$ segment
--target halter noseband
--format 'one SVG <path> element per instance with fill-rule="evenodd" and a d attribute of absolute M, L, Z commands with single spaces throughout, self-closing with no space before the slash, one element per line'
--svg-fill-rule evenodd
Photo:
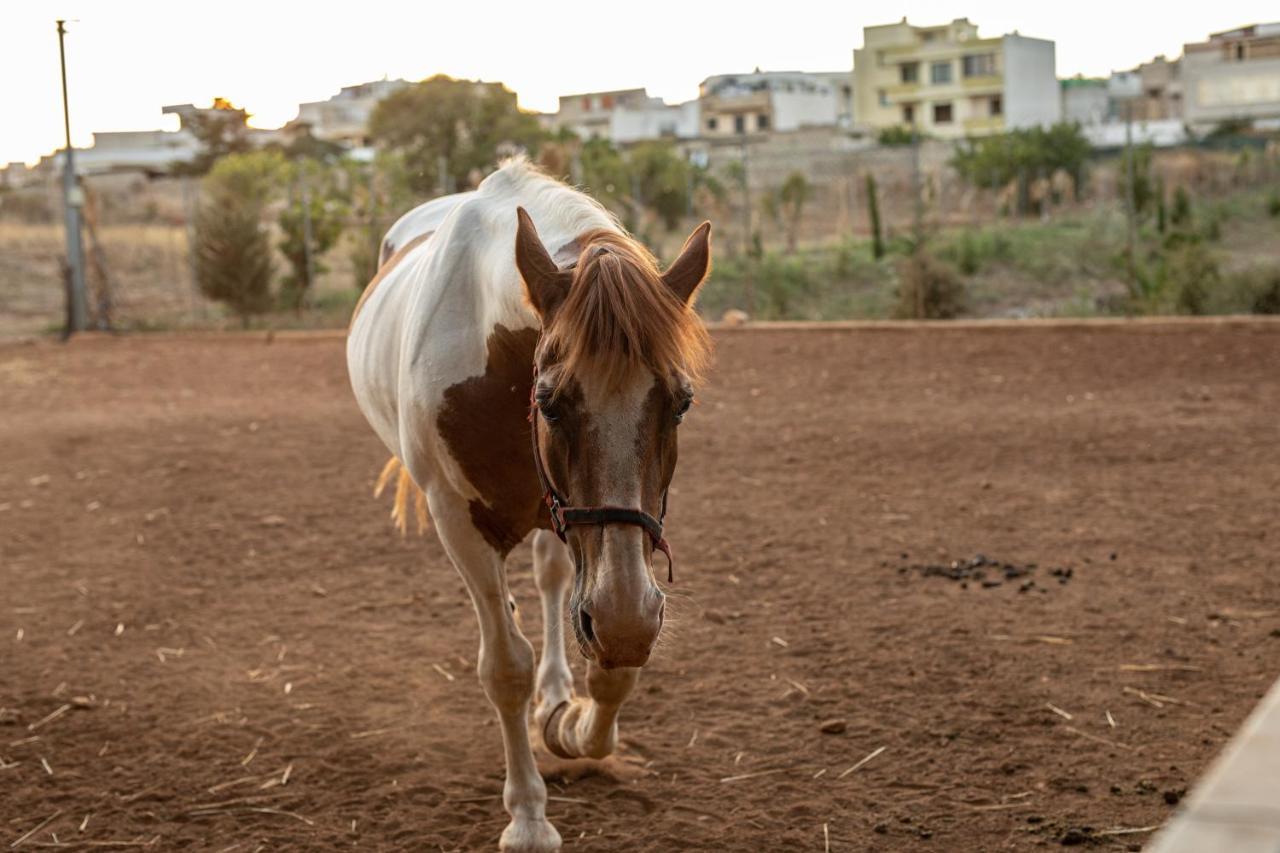
<path fill-rule="evenodd" d="M 641 527 L 650 537 L 652 549 L 662 552 L 668 558 L 668 583 L 673 582 L 673 562 L 671 548 L 663 536 L 663 522 L 667 509 L 667 490 L 663 491 L 660 515 L 657 519 L 642 510 L 611 506 L 581 507 L 566 506 L 566 502 L 553 485 L 545 468 L 538 439 L 537 422 L 539 411 L 536 398 L 537 372 L 535 365 L 534 383 L 531 389 L 529 421 L 531 425 L 532 448 L 535 466 L 543 492 L 543 498 L 549 510 L 553 530 L 561 540 L 567 544 L 567 528 L 576 525 L 594 525 L 623 524 Z"/>

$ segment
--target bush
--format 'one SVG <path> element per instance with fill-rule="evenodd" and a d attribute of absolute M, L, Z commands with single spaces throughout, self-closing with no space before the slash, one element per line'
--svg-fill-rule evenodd
<path fill-rule="evenodd" d="M 965 291 L 962 280 L 953 268 L 931 256 L 921 248 L 899 262 L 898 269 L 899 285 L 896 315 L 900 318 L 931 319 L 951 319 L 960 315 L 964 309 Z"/>
<path fill-rule="evenodd" d="M 916 131 L 908 126 L 892 126 L 881 130 L 878 134 L 877 139 L 878 144 L 882 146 L 903 146 L 912 145 L 917 137 Z"/>
<path fill-rule="evenodd" d="M 1255 268 L 1236 273 L 1228 277 L 1225 289 L 1225 304 L 1219 306 L 1224 313 L 1249 313 L 1265 315 L 1280 315 L 1280 266 L 1270 268 Z"/>
<path fill-rule="evenodd" d="M 1273 218 L 1280 218 L 1280 192 L 1272 191 L 1267 202 L 1267 211 L 1269 216 Z"/>
<path fill-rule="evenodd" d="M 1170 243 L 1167 247 L 1155 251 L 1153 258 L 1155 264 L 1153 272 L 1140 276 L 1143 294 L 1142 304 L 1137 307 L 1145 313 L 1158 314 L 1172 312 L 1194 315 L 1210 313 L 1212 300 L 1217 298 L 1222 288 L 1222 277 L 1216 260 L 1202 240 L 1187 238 Z"/>
<path fill-rule="evenodd" d="M 228 154 L 217 162 L 202 183 L 203 197 L 196 214 L 195 274 L 200 290 L 206 297 L 226 304 L 240 319 L 243 326 L 247 327 L 251 316 L 270 310 L 272 299 L 270 290 L 274 272 L 271 242 L 263 223 L 266 206 L 275 192 L 276 180 L 284 164 L 278 153 Z"/>
<path fill-rule="evenodd" d="M 885 251 L 881 221 L 879 212 L 876 182 L 872 174 L 867 173 L 865 179 L 867 202 L 872 241 L 872 253 L 875 260 L 883 258 Z"/>
<path fill-rule="evenodd" d="M 1012 243 L 1006 235 L 998 231 L 983 231 L 967 230 L 962 232 L 954 242 L 945 246 L 939 253 L 942 258 L 956 265 L 960 272 L 966 275 L 974 275 L 990 262 L 1010 260 L 1012 252 Z"/>
<path fill-rule="evenodd" d="M 1192 214 L 1190 197 L 1185 187 L 1179 186 L 1175 191 L 1173 199 L 1173 207 L 1170 217 L 1171 224 L 1176 227 L 1190 226 Z"/>
<path fill-rule="evenodd" d="M 1092 149 L 1078 124 L 1063 122 L 1048 128 L 1019 129 L 978 139 L 969 139 L 958 145 L 951 163 L 962 179 L 976 187 L 997 188 L 1006 186 L 1015 179 L 1019 181 L 1021 194 L 1025 195 L 1027 185 L 1036 176 L 1051 176 L 1060 169 L 1071 176 L 1076 197 L 1080 197 L 1083 188 L 1084 168 Z"/>

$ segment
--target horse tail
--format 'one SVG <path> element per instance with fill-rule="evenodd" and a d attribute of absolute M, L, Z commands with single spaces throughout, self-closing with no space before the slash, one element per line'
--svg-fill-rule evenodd
<path fill-rule="evenodd" d="M 426 497 L 424 492 L 413 480 L 409 472 L 398 457 L 392 456 L 384 466 L 377 480 L 373 493 L 375 498 L 380 497 L 392 478 L 396 477 L 396 489 L 390 517 L 402 536 L 407 535 L 409 502 L 412 496 L 414 514 L 417 522 L 418 533 L 422 534 L 428 527 L 428 517 Z"/>

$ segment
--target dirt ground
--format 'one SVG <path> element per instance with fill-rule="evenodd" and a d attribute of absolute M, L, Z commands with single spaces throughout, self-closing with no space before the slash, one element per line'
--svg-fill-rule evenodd
<path fill-rule="evenodd" d="M 617 767 L 553 769 L 549 813 L 572 851 L 995 851 L 1083 844 L 1106 850 L 1138 849 L 1277 676 L 1280 618 L 1276 512 L 1280 473 L 1280 324 L 1255 322 L 850 330 L 727 330 L 717 333 L 718 367 L 686 424 L 668 531 L 677 555 L 665 640 L 621 718 L 624 753 L 641 772 L 615 780 Z M 0 346 L 0 842 L 28 848 L 128 841 L 162 850 L 493 850 L 504 823 L 500 734 L 474 675 L 477 632 L 462 586 L 432 535 L 399 539 L 369 489 L 386 456 L 352 404 L 339 338 L 156 337 Z M 540 631 L 527 546 L 513 554 L 511 572 L 528 634 Z"/>

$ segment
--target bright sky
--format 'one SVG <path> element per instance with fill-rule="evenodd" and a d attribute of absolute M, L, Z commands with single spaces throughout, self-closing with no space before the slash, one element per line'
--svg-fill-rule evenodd
<path fill-rule="evenodd" d="M 502 81 L 518 93 L 523 107 L 550 112 L 561 94 L 642 86 L 671 102 L 693 98 L 701 80 L 713 74 L 752 70 L 833 70 L 849 68 L 864 26 L 893 22 L 905 14 L 913 24 L 936 24 L 967 15 L 985 36 L 1013 31 L 1057 41 L 1058 75 L 1103 75 L 1162 53 L 1175 57 L 1184 42 L 1202 40 L 1210 32 L 1280 17 L 1276 0 L 1232 0 L 1169 3 L 1158 9 L 1145 3 L 1085 0 L 1069 3 L 910 0 L 894 4 L 792 0 L 782 3 L 704 0 L 579 0 L 508 3 L 503 0 L 371 0 L 343 3 L 228 0 L 193 2 L 137 0 L 6 0 L 0 28 L 0 162 L 35 159 L 61 146 L 63 137 L 55 18 L 68 18 L 68 65 L 74 144 L 89 144 L 91 131 L 176 127 L 176 118 L 160 116 L 161 105 L 193 102 L 205 106 L 216 94 L 250 110 L 255 126 L 276 127 L 295 116 L 298 102 L 326 99 L 342 86 L 390 76 L 415 80 L 437 73 Z"/>

